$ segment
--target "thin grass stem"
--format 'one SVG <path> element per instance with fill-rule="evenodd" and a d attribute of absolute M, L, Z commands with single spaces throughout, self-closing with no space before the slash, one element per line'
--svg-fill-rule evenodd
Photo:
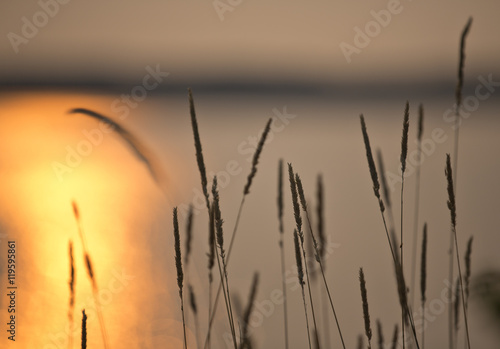
<path fill-rule="evenodd" d="M 419 218 L 420 196 L 420 187 L 421 161 L 421 148 L 423 132 L 424 111 L 422 103 L 419 106 L 418 132 L 417 137 L 417 156 L 418 162 L 416 166 L 416 173 L 415 196 L 414 218 L 413 233 L 412 256 L 411 271 L 411 283 L 410 287 L 411 297 L 411 303 L 412 307 L 414 306 L 415 290 L 416 268 L 417 260 L 416 262 L 418 240 Z"/>

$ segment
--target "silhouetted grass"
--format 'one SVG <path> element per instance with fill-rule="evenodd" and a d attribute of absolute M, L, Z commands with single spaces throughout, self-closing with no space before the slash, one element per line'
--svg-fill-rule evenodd
<path fill-rule="evenodd" d="M 224 296 L 228 321 L 234 349 L 254 348 L 250 320 L 256 298 L 259 277 L 255 272 L 247 305 L 244 311 L 236 312 L 241 322 L 238 330 L 234 318 L 229 286 L 228 263 L 240 220 L 245 200 L 254 182 L 260 157 L 271 129 L 272 119 L 268 120 L 257 145 L 246 181 L 228 248 L 224 231 L 216 175 L 213 179 L 211 193 L 208 188 L 208 181 L 192 92 L 188 89 L 189 107 L 196 154 L 196 159 L 209 220 L 208 233 L 208 326 L 204 347 L 210 347 L 211 338 L 217 334 L 211 333 L 221 289 Z M 419 216 L 420 166 L 417 167 L 416 181 L 411 286 L 408 291 L 404 269 L 404 187 L 408 153 L 409 123 L 409 102 L 406 102 L 402 130 L 400 159 L 401 177 L 400 212 L 400 243 L 398 248 L 394 218 L 392 214 L 392 205 L 381 152 L 377 151 L 378 171 L 375 164 L 364 116 L 360 116 L 361 130 L 372 187 L 382 219 L 392 259 L 399 303 L 401 310 L 401 330 L 396 323 L 390 344 L 385 343 L 380 319 L 376 323 L 379 348 L 397 347 L 400 330 L 406 348 L 405 330 L 410 330 L 412 335 L 410 347 L 424 348 L 425 342 L 424 324 L 420 345 L 418 340 L 408 292 L 416 293 L 414 285 Z M 326 236 L 324 226 L 325 215 L 323 177 L 317 176 L 317 228 L 313 228 L 309 214 L 309 208 L 301 178 L 293 169 L 292 165 L 288 163 L 288 170 L 295 227 L 293 237 L 298 282 L 301 289 L 309 348 L 321 346 L 311 288 L 310 275 L 304 245 L 304 224 L 307 224 L 313 247 L 312 253 L 319 265 L 325 288 L 343 347 L 346 348 L 324 270 L 326 255 Z M 445 172 L 448 196 L 448 206 L 450 213 L 452 246 L 449 276 L 453 276 L 453 254 L 457 256 L 458 274 L 455 285 L 455 302 L 449 305 L 450 314 L 454 315 L 449 328 L 457 337 L 459 321 L 459 308 L 461 303 L 467 346 L 470 349 L 470 342 L 467 312 L 471 268 L 472 236 L 468 242 L 465 257 L 465 274 L 462 274 L 457 235 L 456 176 L 458 153 L 458 143 L 459 109 L 461 105 L 464 79 L 465 39 L 472 23 L 470 18 L 461 35 L 458 81 L 455 93 L 457 112 L 454 155 L 454 172 L 451 165 L 450 155 L 447 155 Z M 199 309 L 206 305 L 197 303 L 192 286 L 187 279 L 187 266 L 197 255 L 192 255 L 193 225 L 193 207 L 190 206 L 186 228 L 184 267 L 182 262 L 177 207 L 173 209 L 174 250 L 183 326 L 184 347 L 187 348 L 187 342 L 183 287 L 185 276 L 189 294 L 189 303 L 195 318 L 196 335 L 199 348 L 202 343 L 198 333 L 199 329 L 198 319 Z M 283 298 L 284 302 L 284 347 L 289 347 L 288 319 L 285 272 L 285 236 L 283 178 L 283 160 L 280 160 L 278 170 L 278 193 L 277 198 Z M 145 163 L 154 179 L 158 180 L 159 171 L 140 142 L 118 123 L 96 112 L 82 108 L 70 110 L 70 113 L 80 113 L 110 124 L 127 143 L 141 161 Z M 77 204 L 73 202 L 73 208 L 83 249 L 85 266 L 91 283 L 105 349 L 108 341 L 101 310 L 97 299 L 98 289 L 95 274 L 84 236 Z M 424 224 L 422 241 L 420 283 L 422 322 L 425 323 L 425 310 L 427 286 L 427 255 L 428 243 L 427 224 Z M 365 335 L 371 349 L 372 335 L 364 270 L 360 267 L 359 276 Z M 69 246 L 70 266 L 70 304 L 68 314 L 71 323 L 75 299 L 75 275 L 72 241 Z M 216 258 L 220 276 L 220 282 L 216 297 L 212 300 L 213 269 Z M 417 138 L 418 156 L 420 156 L 423 131 L 423 107 L 420 105 Z M 83 310 L 82 327 L 82 348 L 86 348 L 87 337 L 86 314 Z M 305 285 L 307 285 L 313 328 L 310 328 Z M 361 335 L 357 340 L 358 347 L 364 347 L 364 339 Z M 452 348 L 458 341 L 451 334 L 449 341 Z M 386 223 L 385 211 L 389 214 L 390 229 Z M 325 336 L 331 330 L 325 320 Z M 240 341 L 236 338 L 239 329 Z"/>

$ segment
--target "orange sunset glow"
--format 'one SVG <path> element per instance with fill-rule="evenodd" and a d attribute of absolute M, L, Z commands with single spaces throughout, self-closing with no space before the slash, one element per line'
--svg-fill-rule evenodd
<path fill-rule="evenodd" d="M 220 0 L 198 2 L 107 0 L 38 0 L 34 1 L 3 1 L 0 5 L 0 281 L 0 349 L 286 349 L 319 348 L 474 349 L 499 347 L 500 247 L 500 163 L 497 158 L 500 147 L 500 46 L 498 42 L 500 3 L 484 0 L 443 1 L 379 0 L 368 1 Z"/>
<path fill-rule="evenodd" d="M 128 337 L 131 343 L 136 340 L 132 330 L 139 330 L 140 317 L 147 315 L 153 305 L 150 298 L 154 292 L 169 294 L 168 283 L 156 287 L 150 271 L 151 256 L 146 253 L 153 223 L 161 212 L 149 209 L 157 202 L 165 201 L 148 174 L 119 141 L 111 133 L 102 134 L 100 143 L 91 144 L 82 131 L 100 130 L 97 122 L 82 116 L 67 115 L 67 110 L 77 105 L 92 105 L 97 108 L 107 102 L 107 98 L 56 94 L 43 94 L 37 97 L 25 94 L 2 98 L 2 123 L 1 146 L 10 150 L 2 153 L 2 163 L 11 165 L 2 171 L 5 180 L 2 185 L 2 214 L 7 230 L 15 231 L 19 252 L 19 284 L 21 289 L 17 307 L 31 310 L 17 317 L 31 336 L 23 336 L 16 344 L 25 347 L 66 347 L 71 336 L 76 344 L 79 340 L 81 309 L 86 308 L 90 318 L 88 332 L 101 333 L 96 318 L 95 306 L 85 266 L 81 242 L 71 204 L 73 200 L 78 204 L 83 229 L 100 291 L 99 296 L 111 344 Z M 76 273 L 76 303 L 74 313 L 75 327 L 69 330 L 67 316 L 68 300 L 69 265 L 68 242 L 73 241 Z M 102 345 L 100 336 L 89 336 L 89 347 Z M 170 309 L 171 299 L 165 298 L 166 309 Z M 143 291 L 157 288 L 151 293 Z M 86 150 L 82 145 L 92 145 Z M 65 172 L 59 169 L 67 165 Z M 14 119 L 7 115 L 18 115 Z M 175 342 L 169 347 L 176 348 Z"/>

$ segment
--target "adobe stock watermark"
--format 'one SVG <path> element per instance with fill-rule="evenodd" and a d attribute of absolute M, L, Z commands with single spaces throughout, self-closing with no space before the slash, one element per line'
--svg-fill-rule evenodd
<path fill-rule="evenodd" d="M 20 19 L 22 23 L 20 29 L 19 34 L 15 32 L 8 32 L 7 37 L 15 53 L 19 53 L 20 45 L 25 45 L 29 43 L 29 41 L 37 36 L 40 30 L 47 26 L 51 19 L 55 17 L 59 12 L 61 7 L 60 5 L 67 5 L 72 0 L 39 0 L 38 3 L 40 10 L 28 17 L 24 16 Z"/>
<path fill-rule="evenodd" d="M 78 338 L 81 328 L 81 310 L 85 309 L 88 319 L 88 324 L 97 321 L 96 302 L 100 305 L 101 309 L 103 309 L 114 301 L 117 294 L 121 293 L 130 283 L 136 277 L 133 275 L 128 275 L 124 270 L 118 271 L 114 268 L 111 272 L 111 276 L 105 288 L 100 288 L 96 301 L 94 301 L 93 297 L 88 297 L 86 300 L 75 305 L 75 314 L 73 324 L 71 327 L 69 323 L 60 331 L 47 334 L 46 339 L 46 343 L 41 349 L 67 349 L 68 347 L 70 337 Z"/>
<path fill-rule="evenodd" d="M 249 319 L 248 327 L 249 335 L 251 336 L 253 332 L 264 325 L 265 320 L 273 316 L 277 309 L 284 303 L 283 292 L 282 288 L 275 288 L 261 300 L 256 300 L 253 304 L 253 309 Z M 301 289 L 298 279 L 297 264 L 294 262 L 286 269 L 284 274 L 287 290 L 294 291 Z M 325 260 L 329 259 L 333 254 L 335 249 L 339 249 L 341 245 L 332 241 L 331 236 L 327 236 L 325 247 Z M 307 263 L 310 274 L 320 272 L 319 264 L 313 256 L 308 255 L 305 262 Z M 226 331 L 223 335 L 223 339 L 228 349 L 234 346 L 231 333 Z M 288 297 L 291 293 L 286 293 Z"/>
<path fill-rule="evenodd" d="M 243 3 L 243 0 L 213 0 L 212 4 L 221 22 L 224 21 L 226 12 L 231 12 L 231 13 L 239 6 Z"/>
<path fill-rule="evenodd" d="M 363 27 L 355 26 L 354 29 L 355 34 L 351 45 L 343 41 L 340 43 L 339 47 L 347 62 L 348 63 L 352 63 L 352 54 L 360 54 L 371 42 L 375 38 L 380 35 L 383 29 L 388 27 L 395 15 L 399 14 L 404 10 L 400 0 L 389 0 L 387 3 L 386 8 L 378 11 L 372 9 L 370 13 L 372 20 L 368 21 Z M 411 1 L 413 0 L 406 0 Z"/>
<path fill-rule="evenodd" d="M 462 104 L 458 110 L 458 124 L 455 115 L 457 107 L 456 104 L 445 110 L 442 116 L 443 121 L 447 123 L 452 131 L 454 131 L 462 126 L 464 121 L 473 115 L 480 107 L 480 102 L 489 99 L 500 85 L 500 81 L 493 81 L 493 74 L 489 74 L 486 78 L 483 76 L 478 76 L 477 79 L 480 82 L 476 84 L 473 95 L 469 95 L 463 98 Z M 416 148 L 408 154 L 407 163 L 407 167 L 405 173 L 405 178 L 411 177 L 415 172 L 417 167 L 422 165 L 427 159 L 434 154 L 439 145 L 447 142 L 450 138 L 442 128 L 436 127 L 431 131 L 430 136 L 422 139 L 421 150 L 421 155 Z M 385 172 L 389 189 L 393 192 L 396 188 L 396 184 L 401 184 L 401 167 L 396 172 L 387 171 Z"/>
<path fill-rule="evenodd" d="M 275 108 L 271 109 L 273 114 L 270 128 L 264 148 L 274 140 L 274 135 L 281 132 L 298 116 L 287 112 L 287 106 L 283 106 L 282 111 Z M 218 184 L 220 189 L 225 189 L 230 183 L 233 178 L 241 174 L 243 170 L 241 161 L 235 160 L 231 160 L 226 163 L 223 169 L 215 172 L 210 170 L 207 174 L 207 178 L 212 178 L 217 174 Z M 259 133 L 255 135 L 249 136 L 244 140 L 238 144 L 237 149 L 239 154 L 243 156 L 248 156 L 244 159 L 247 163 L 251 163 L 261 135 L 265 129 L 261 129 Z M 193 206 L 193 213 L 196 215 L 206 208 L 206 203 L 204 195 L 201 189 L 197 187 L 193 187 L 192 191 L 193 195 L 190 201 Z M 182 203 L 178 207 L 181 217 L 186 218 L 189 210 L 189 205 Z"/>
<path fill-rule="evenodd" d="M 83 160 L 91 155 L 95 148 L 99 146 L 103 141 L 106 134 L 113 132 L 114 126 L 104 121 L 100 121 L 97 127 L 89 130 L 85 129 L 82 130 L 83 138 L 73 146 L 70 145 L 66 146 L 66 153 L 64 161 L 53 161 L 51 165 L 56 176 L 61 183 L 64 179 L 64 176 L 73 172 L 76 168 L 82 164 Z M 134 86 L 131 90 L 129 94 L 123 94 L 111 102 L 110 109 L 121 120 L 125 119 L 130 115 L 130 110 L 138 107 L 140 102 L 144 101 L 147 97 L 149 92 L 157 88 L 170 73 L 161 71 L 158 63 L 154 68 L 147 65 L 145 69 L 147 73 L 142 80 L 142 84 Z"/>

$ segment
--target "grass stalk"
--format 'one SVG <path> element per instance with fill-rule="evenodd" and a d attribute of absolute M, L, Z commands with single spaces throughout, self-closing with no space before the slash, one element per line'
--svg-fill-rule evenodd
<path fill-rule="evenodd" d="M 81 349 L 86 349 L 87 347 L 87 316 L 85 312 L 85 309 L 83 309 L 82 312 L 82 316 L 81 335 Z"/>
<path fill-rule="evenodd" d="M 401 272 L 404 276 L 404 247 L 403 249 L 404 225 L 403 223 L 404 219 L 404 213 L 403 209 L 404 199 L 404 177 L 406 166 L 406 161 L 408 150 L 408 142 L 409 120 L 409 104 L 407 101 L 406 103 L 404 115 L 403 130 L 401 145 L 401 154 L 400 158 L 401 164 L 401 192 L 400 211 L 401 215 L 400 220 L 401 224 L 400 231 L 400 250 Z M 405 348 L 405 311 L 402 307 L 402 329 L 403 345 L 403 349 Z M 406 287 L 404 292 L 406 293 Z"/>
<path fill-rule="evenodd" d="M 87 246 L 85 237 L 82 226 L 81 226 L 79 210 L 77 205 L 75 201 L 72 201 L 72 205 L 73 211 L 77 224 L 79 234 L 81 241 L 84 254 L 84 259 L 86 267 L 87 273 L 91 282 L 92 287 L 92 291 L 97 314 L 100 325 L 104 348 L 107 349 L 109 348 L 107 334 L 106 330 L 100 302 L 98 300 L 99 289 L 97 283 L 90 256 Z"/>
<path fill-rule="evenodd" d="M 316 261 L 320 264 L 320 270 L 325 287 L 330 303 L 331 307 L 336 323 L 340 338 L 344 349 L 345 349 L 345 345 L 340 325 L 335 309 L 327 281 L 326 280 L 321 254 L 318 244 L 313 232 L 312 226 L 307 207 L 307 204 L 301 180 L 299 175 L 295 174 L 296 193 L 294 195 L 293 184 L 292 185 L 293 169 L 291 164 L 289 164 L 289 168 L 290 178 L 292 189 L 292 199 L 296 201 L 298 199 L 293 199 L 297 194 L 300 199 L 300 203 L 303 211 L 304 211 L 308 225 L 310 235 L 312 239 Z M 306 273 L 307 271 L 307 263 L 306 265 Z M 295 202 L 294 205 L 295 208 Z"/>
<path fill-rule="evenodd" d="M 399 336 L 398 330 L 398 326 L 396 323 L 393 334 L 392 343 L 391 349 L 395 349 L 397 348 L 398 340 L 398 334 Z"/>
<path fill-rule="evenodd" d="M 405 314 L 410 323 L 414 340 L 417 347 L 419 349 L 419 346 L 414 323 L 406 295 L 406 285 L 404 279 L 404 274 L 398 257 L 392 245 L 384 214 L 385 210 L 385 206 L 380 196 L 380 185 L 377 172 L 373 158 L 365 121 L 363 116 L 361 113 L 360 118 L 361 126 L 366 153 L 370 174 L 372 181 L 374 194 L 379 204 L 380 211 L 392 257 L 393 258 L 398 289 L 398 293 L 403 314 Z"/>
<path fill-rule="evenodd" d="M 169 200 L 169 194 L 165 189 L 164 183 L 166 178 L 165 173 L 153 155 L 151 151 L 144 146 L 143 143 L 128 130 L 119 123 L 104 115 L 89 109 L 83 108 L 74 108 L 67 112 L 70 114 L 81 114 L 92 118 L 101 122 L 106 125 L 107 128 L 117 133 L 130 149 L 138 160 L 144 164 L 148 170 L 149 174 L 167 197 Z"/>
<path fill-rule="evenodd" d="M 377 148 L 377 162 L 380 174 L 380 183 L 382 188 L 383 198 L 388 216 L 389 226 L 390 241 L 392 244 L 392 248 L 396 255 L 397 259 L 399 259 L 399 253 L 397 248 L 398 244 L 398 241 L 395 230 L 395 221 L 393 212 L 392 201 L 390 197 L 390 191 L 387 182 L 385 172 L 385 168 L 381 151 Z"/>
<path fill-rule="evenodd" d="M 421 103 L 419 106 L 418 128 L 417 139 L 417 156 L 418 162 L 416 166 L 415 201 L 413 227 L 412 261 L 411 266 L 411 283 L 410 287 L 411 297 L 411 303 L 412 307 L 414 306 L 415 290 L 416 268 L 417 261 L 416 260 L 418 239 L 419 219 L 420 193 L 420 185 L 421 163 L 421 157 L 422 151 L 421 146 L 422 142 L 424 119 L 424 111 L 423 106 Z"/>
<path fill-rule="evenodd" d="M 237 348 L 236 332 L 235 331 L 234 320 L 231 302 L 229 286 L 227 273 L 226 252 L 225 254 L 224 244 L 223 221 L 220 208 L 219 195 L 217 187 L 217 178 L 215 175 L 213 179 L 212 191 L 214 212 L 214 216 L 216 232 L 216 242 L 220 253 L 217 253 L 217 257 L 219 265 L 220 276 L 226 302 L 226 308 L 235 348 Z M 219 259 L 219 254 L 220 256 L 220 262 Z"/>
<path fill-rule="evenodd" d="M 465 312 L 469 313 L 468 312 L 468 305 L 470 281 L 471 271 L 471 257 L 472 249 L 473 237 L 471 236 L 468 241 L 467 246 L 465 257 L 465 265 L 466 269 L 464 278 L 465 286 Z M 468 340 L 467 339 L 465 334 L 464 337 L 464 341 Z"/>
<path fill-rule="evenodd" d="M 470 349 L 470 340 L 467 314 L 466 310 L 464 289 L 461 266 L 460 262 L 458 240 L 456 230 L 456 205 L 454 189 L 453 175 L 449 153 L 446 156 L 446 164 L 445 173 L 447 181 L 448 200 L 447 204 L 450 211 L 451 223 L 451 231 L 452 229 L 455 245 L 455 250 L 457 258 L 457 262 L 460 286 L 460 290 L 462 301 L 462 305 L 464 316 L 464 321 L 466 333 L 467 347 Z"/>
<path fill-rule="evenodd" d="M 384 349 L 385 346 L 383 333 L 381 321 L 377 319 L 376 324 L 377 324 L 378 342 L 378 349 Z"/>
<path fill-rule="evenodd" d="M 205 199 L 207 210 L 210 211 L 210 206 L 208 190 L 208 183 L 206 173 L 206 169 L 204 161 L 201 142 L 198 127 L 193 97 L 191 88 L 188 88 L 188 95 L 190 111 L 191 121 L 194 139 L 195 145 L 196 154 L 196 158 L 201 180 L 202 189 Z"/>
<path fill-rule="evenodd" d="M 302 251 L 306 274 L 306 282 L 308 290 L 309 297 L 311 305 L 311 311 L 313 322 L 314 328 L 312 328 L 317 330 L 316 315 L 315 317 L 313 298 L 312 300 L 311 281 L 309 271 L 304 244 L 304 235 L 302 229 L 302 219 L 299 220 L 298 217 L 300 217 L 299 198 L 299 192 L 300 194 L 300 200 L 304 208 L 305 204 L 306 205 L 301 183 L 300 181 L 300 177 L 296 176 L 294 179 L 294 174 L 293 169 L 291 164 L 288 164 L 288 168 L 290 184 L 292 194 L 292 198 L 295 220 L 296 218 L 297 233 L 300 239 L 300 246 Z M 317 244 L 313 236 L 313 243 L 317 252 Z M 319 259 L 316 253 L 316 259 Z M 316 342 L 320 341 L 316 338 Z M 317 336 L 317 331 L 315 332 Z"/>
<path fill-rule="evenodd" d="M 468 307 L 469 289 L 470 284 L 471 268 L 471 257 L 472 249 L 473 237 L 471 236 L 468 241 L 467 246 L 465 257 L 465 263 L 466 269 L 464 278 L 465 286 L 465 300 L 466 300 L 465 304 L 466 308 Z"/>
<path fill-rule="evenodd" d="M 75 291 L 75 267 L 73 249 L 73 244 L 71 240 L 69 242 L 69 248 L 70 270 L 70 279 L 69 283 L 70 297 L 69 302 L 68 317 L 70 328 L 73 328 L 74 318 Z M 73 334 L 69 334 L 68 347 L 71 349 L 73 348 Z"/>
<path fill-rule="evenodd" d="M 254 304 L 256 299 L 258 285 L 259 283 L 259 274 L 256 272 L 253 277 L 252 285 L 247 305 L 244 312 L 243 317 L 243 321 L 242 338 L 240 348 L 243 349 L 252 349 L 252 342 L 249 333 L 249 329 L 250 317 L 252 313 Z"/>
<path fill-rule="evenodd" d="M 319 335 L 317 329 L 313 329 L 314 347 L 316 349 L 320 349 L 321 347 L 319 339 Z"/>
<path fill-rule="evenodd" d="M 369 306 L 368 308 L 367 293 L 366 284 L 363 270 L 364 269 L 360 268 L 359 273 L 360 288 L 362 301 L 363 315 L 365 330 L 365 334 L 368 340 L 368 349 L 371 349 L 371 344 L 372 332 L 370 323 Z"/>
<path fill-rule="evenodd" d="M 466 38 L 469 32 L 472 22 L 472 17 L 470 17 L 462 31 L 460 38 L 459 56 L 459 60 L 457 76 L 457 83 L 455 91 L 455 98 L 456 102 L 455 109 L 455 124 L 454 153 L 453 168 L 455 168 L 455 173 L 453 179 L 456 186 L 457 184 L 458 154 L 459 146 L 459 131 L 461 123 L 460 114 L 460 108 L 462 104 L 462 93 L 464 81 L 465 50 Z"/>
<path fill-rule="evenodd" d="M 278 215 L 280 239 L 279 242 L 281 261 L 282 290 L 283 294 L 284 316 L 284 329 L 285 349 L 288 349 L 289 346 L 288 341 L 288 316 L 287 297 L 285 275 L 285 262 L 284 239 L 284 225 L 283 218 L 284 208 L 283 185 L 283 161 L 284 160 L 280 159 L 278 169 L 278 194 L 277 199 Z"/>
<path fill-rule="evenodd" d="M 213 309 L 212 308 L 212 294 L 213 274 L 213 270 L 215 258 L 215 218 L 213 204 L 210 208 L 209 223 L 209 237 L 208 268 L 209 289 L 208 310 L 208 323 L 211 323 Z M 207 332 L 206 341 L 206 345 L 209 349 L 211 347 L 210 340 L 210 328 Z"/>
<path fill-rule="evenodd" d="M 420 289 L 421 293 L 422 321 L 422 349 L 426 348 L 425 347 L 425 304 L 426 300 L 427 272 L 427 225 L 425 222 L 423 230 L 422 246 L 421 253 L 421 266 Z"/>
<path fill-rule="evenodd" d="M 455 297 L 453 305 L 454 311 L 454 338 L 455 348 L 458 348 L 458 336 L 459 328 L 460 306 L 460 289 L 459 278 L 457 278 L 455 282 L 455 284 L 454 297 Z"/>
<path fill-rule="evenodd" d="M 189 259 L 191 252 L 192 241 L 192 237 L 193 213 L 193 206 L 191 203 L 189 206 L 186 227 L 186 236 L 185 249 L 185 253 L 184 262 L 186 270 L 187 271 L 189 263 Z"/>
<path fill-rule="evenodd" d="M 184 301 L 183 296 L 183 283 L 184 275 L 182 267 L 182 263 L 180 243 L 180 239 L 177 210 L 177 207 L 174 207 L 173 212 L 174 239 L 175 259 L 176 268 L 177 272 L 177 282 L 179 290 L 179 294 L 181 302 L 181 308 L 183 329 L 184 347 L 187 349 L 187 341 L 185 325 Z"/>
<path fill-rule="evenodd" d="M 364 338 L 361 334 L 359 335 L 358 336 L 357 349 L 363 349 L 364 345 Z"/>
<path fill-rule="evenodd" d="M 364 117 L 361 113 L 360 119 L 363 137 L 366 153 L 370 174 L 372 181 L 374 194 L 378 202 L 384 226 L 392 257 L 395 263 L 399 260 L 395 253 L 396 248 L 392 246 L 391 240 L 384 213 L 385 211 L 385 206 L 383 201 L 380 195 L 380 185 L 377 172 L 373 158 L 371 147 L 364 118 Z"/>
<path fill-rule="evenodd" d="M 322 176 L 318 174 L 317 179 L 317 206 L 316 210 L 317 218 L 317 229 L 319 241 L 319 253 L 322 265 L 325 270 L 326 268 L 326 260 L 325 256 L 326 252 L 326 238 L 324 226 L 324 189 Z M 329 316 L 327 308 L 325 305 L 327 302 L 326 297 L 328 297 L 326 289 L 321 289 L 321 306 L 323 318 L 323 328 L 324 348 L 331 348 L 330 341 L 329 320 Z"/>
<path fill-rule="evenodd" d="M 199 332 L 199 327 L 198 312 L 196 299 L 195 294 L 193 288 L 191 284 L 188 284 L 188 288 L 189 300 L 191 310 L 193 313 L 195 325 L 195 330 L 197 346 L 199 348 L 200 343 Z"/>
<path fill-rule="evenodd" d="M 190 259 L 189 258 L 191 253 L 192 239 L 192 234 L 193 218 L 194 214 L 193 211 L 194 209 L 192 204 L 190 204 L 188 210 L 186 222 L 186 228 L 185 232 L 186 232 L 184 260 L 184 264 L 185 282 L 188 286 L 188 290 L 189 301 L 191 301 L 191 289 L 189 289 L 191 287 L 189 279 L 189 263 Z M 189 311 L 185 313 L 185 319 L 187 324 L 189 324 Z M 195 326 L 197 320 L 195 318 Z"/>
<path fill-rule="evenodd" d="M 460 113 L 460 109 L 462 102 L 462 94 L 464 79 L 465 49 L 465 42 L 472 23 L 472 17 L 470 17 L 467 22 L 461 34 L 459 50 L 459 60 L 457 76 L 457 84 L 455 90 L 455 109 L 454 142 L 453 163 L 453 167 L 455 170 L 453 181 L 454 185 L 457 185 L 458 164 L 459 142 L 459 131 L 461 123 Z M 451 284 L 454 277 L 454 273 L 453 269 L 454 263 L 454 234 L 452 230 L 450 232 L 449 261 L 449 283 L 450 281 L 449 300 L 449 348 L 453 349 L 453 310 L 451 305 L 452 303 L 452 293 Z M 455 195 L 456 193 L 456 186 L 455 188 Z"/>
<path fill-rule="evenodd" d="M 310 334 L 309 323 L 306 304 L 304 286 L 304 276 L 302 258 L 300 245 L 297 231 L 298 230 L 294 229 L 294 241 L 295 253 L 298 275 L 298 280 L 301 287 L 303 303 L 306 322 L 306 327 L 308 338 L 309 348 L 312 349 Z"/>
<path fill-rule="evenodd" d="M 242 199 L 240 203 L 235 223 L 228 248 L 227 253 L 226 263 L 229 263 L 230 258 L 236 234 L 238 230 L 239 224 L 245 201 L 246 196 L 250 193 L 250 189 L 254 178 L 257 172 L 257 168 L 258 162 L 266 140 L 270 130 L 272 119 L 271 117 L 266 124 L 266 125 L 260 139 L 253 157 L 251 171 L 247 178 L 247 182 L 244 187 Z M 215 316 L 218 302 L 222 286 L 222 279 L 215 297 L 214 304 L 212 308 L 212 314 L 209 322 L 208 329 L 208 333 L 210 333 Z M 208 335 L 203 348 L 207 348 L 207 343 Z"/>

